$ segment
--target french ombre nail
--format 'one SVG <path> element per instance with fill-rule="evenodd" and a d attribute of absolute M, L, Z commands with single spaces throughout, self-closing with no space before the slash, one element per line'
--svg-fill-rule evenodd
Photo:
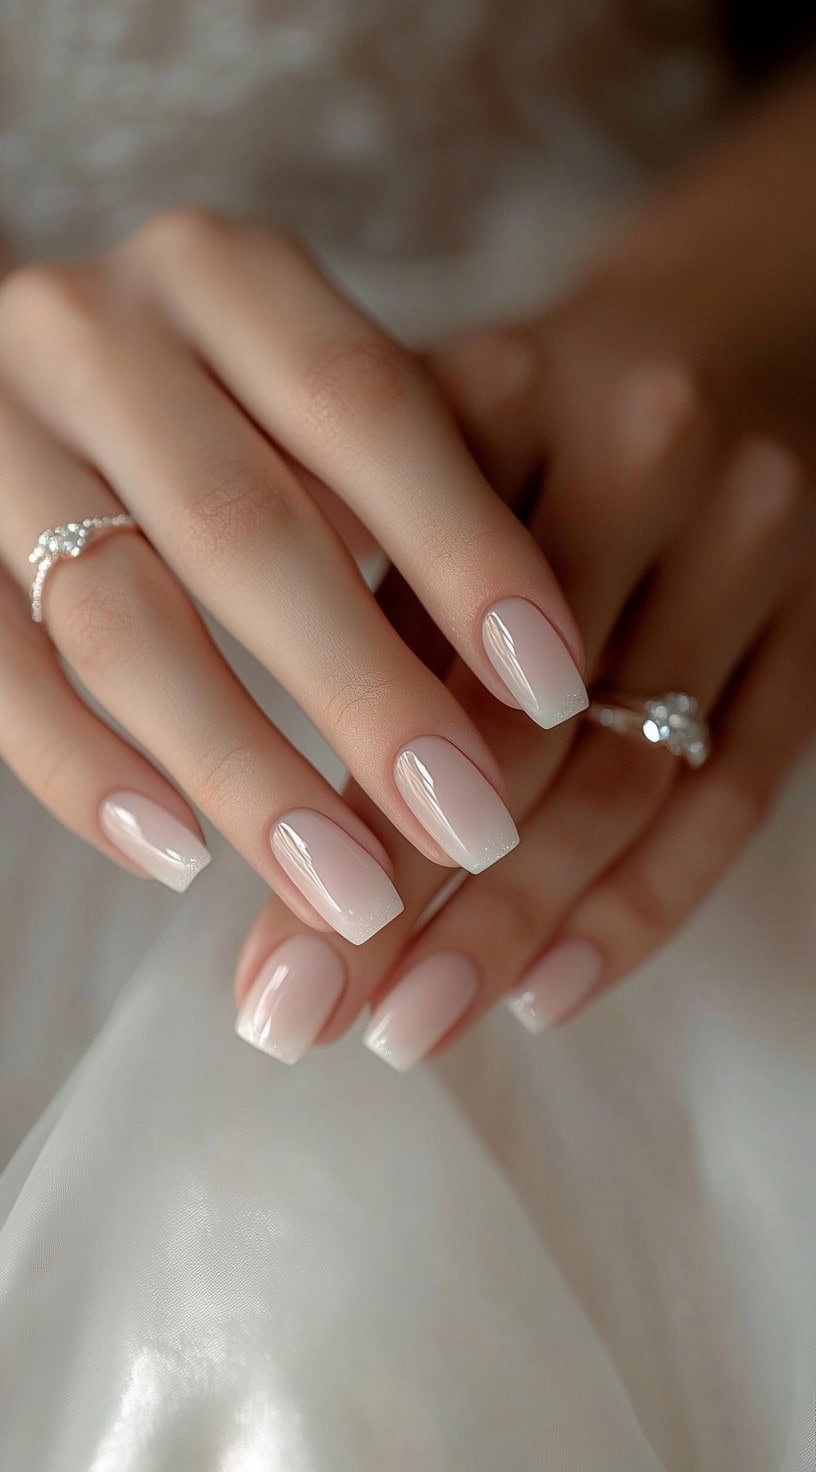
<path fill-rule="evenodd" d="M 395 762 L 395 780 L 403 799 L 425 829 L 454 862 L 474 874 L 482 872 L 516 847 L 520 838 L 511 816 L 499 795 L 474 764 L 456 747 L 442 737 L 426 736 L 415 739 L 401 751 Z"/>
<path fill-rule="evenodd" d="M 301 1059 L 317 1038 L 337 1005 L 346 983 L 343 961 L 329 943 L 315 936 L 299 935 L 290 938 L 279 945 L 261 968 L 239 1011 L 235 1031 L 246 1042 L 281 1062 L 293 1064 Z"/>
<path fill-rule="evenodd" d="M 271 834 L 271 847 L 281 866 L 317 913 L 351 944 L 362 945 L 403 911 L 404 906 L 392 882 L 380 864 L 344 830 L 324 815 L 312 810 L 297 810 L 286 814 L 274 824 Z"/>
<path fill-rule="evenodd" d="M 451 952 L 431 956 L 406 973 L 373 1014 L 364 1034 L 365 1046 L 398 1072 L 404 1072 L 428 1054 L 462 1017 L 473 1001 L 479 988 L 480 976 L 475 963 L 463 953 Z"/>
<path fill-rule="evenodd" d="M 538 1033 L 572 1013 L 593 991 L 601 978 L 603 961 L 600 951 L 592 942 L 578 937 L 562 941 L 543 955 L 526 974 L 517 990 L 507 998 L 507 1006 L 529 1033 Z"/>
<path fill-rule="evenodd" d="M 157 803 L 143 795 L 129 791 L 121 791 L 109 795 L 100 806 L 99 815 L 101 828 L 117 849 L 136 864 L 148 875 L 177 892 L 185 892 L 196 877 L 211 861 L 211 855 L 206 847 L 190 829 Z"/>
<path fill-rule="evenodd" d="M 588 696 L 577 667 L 565 644 L 553 626 L 535 605 L 522 598 L 508 598 L 494 605 L 486 614 L 483 623 L 483 641 L 488 658 L 510 693 L 526 713 L 541 727 L 549 730 L 588 708 Z"/>

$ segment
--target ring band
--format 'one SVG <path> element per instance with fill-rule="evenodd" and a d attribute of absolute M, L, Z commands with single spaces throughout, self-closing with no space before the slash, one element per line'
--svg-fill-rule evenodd
<path fill-rule="evenodd" d="M 674 756 L 681 758 L 692 768 L 700 768 L 710 755 L 711 743 L 709 725 L 698 715 L 698 702 L 685 692 L 672 692 L 661 696 L 643 699 L 615 693 L 603 699 L 595 699 L 590 704 L 586 715 L 594 724 L 617 733 L 642 739 L 653 745 L 663 747 Z"/>
<path fill-rule="evenodd" d="M 42 599 L 44 586 L 49 573 L 58 561 L 79 556 L 98 533 L 118 529 L 136 529 L 136 523 L 126 512 L 111 516 L 90 517 L 78 522 L 72 522 L 47 529 L 41 533 L 28 559 L 30 563 L 39 565 L 30 590 L 31 617 L 35 623 L 41 623 L 43 619 Z"/>

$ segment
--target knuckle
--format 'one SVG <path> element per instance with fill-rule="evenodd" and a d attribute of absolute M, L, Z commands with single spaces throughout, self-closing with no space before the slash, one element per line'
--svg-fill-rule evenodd
<path fill-rule="evenodd" d="M 737 451 L 731 466 L 730 487 L 742 531 L 759 539 L 764 539 L 789 522 L 807 495 L 807 479 L 804 466 L 793 453 L 773 440 L 756 437 L 745 440 Z"/>
<path fill-rule="evenodd" d="M 164 211 L 152 217 L 141 226 L 126 244 L 126 250 L 160 263 L 170 263 L 183 267 L 196 266 L 201 259 L 210 257 L 214 250 L 219 250 L 234 228 L 230 219 L 206 208 L 187 206 Z"/>
<path fill-rule="evenodd" d="M 614 933 L 635 936 L 644 948 L 655 946 L 673 930 L 676 917 L 667 896 L 660 891 L 640 866 L 626 865 L 615 876 L 607 896 L 607 907 L 614 915 Z"/>
<path fill-rule="evenodd" d="M 75 349 L 95 333 L 100 311 L 100 294 L 96 289 L 93 269 L 86 268 L 42 265 L 27 265 L 10 272 L 0 287 L 0 320 L 6 330 L 24 332 L 28 340 L 47 336 L 49 341 Z"/>
<path fill-rule="evenodd" d="M 251 744 L 232 741 L 218 744 L 206 749 L 200 759 L 190 787 L 202 809 L 212 815 L 229 814 L 234 819 L 236 805 L 246 791 L 257 764 L 257 751 Z"/>
<path fill-rule="evenodd" d="M 271 548 L 290 541 L 295 530 L 303 522 L 304 512 L 297 486 L 281 466 L 273 471 L 218 456 L 205 461 L 196 477 L 197 491 L 186 498 L 179 530 L 185 560 L 205 570 L 221 562 L 235 563 L 237 552 L 244 556 L 248 550 L 257 547 L 267 556 Z"/>
<path fill-rule="evenodd" d="M 361 432 L 373 427 L 403 401 L 411 385 L 419 381 L 420 369 L 403 349 L 388 339 L 371 333 L 324 344 L 313 352 L 304 370 L 301 385 L 302 412 L 307 428 L 324 442 L 334 445 L 356 441 Z"/>
<path fill-rule="evenodd" d="M 405 707 L 406 696 L 410 705 L 410 692 L 406 676 L 386 668 L 366 667 L 342 672 L 328 686 L 322 711 L 321 728 L 331 744 L 338 748 L 346 748 L 351 741 L 359 740 L 361 728 L 382 727 L 393 724 L 395 710 Z"/>

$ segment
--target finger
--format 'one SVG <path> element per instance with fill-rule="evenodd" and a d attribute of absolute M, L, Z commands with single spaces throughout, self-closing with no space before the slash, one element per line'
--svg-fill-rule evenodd
<path fill-rule="evenodd" d="M 156 758 L 266 880 L 307 923 L 334 927 L 358 944 L 400 912 L 402 905 L 389 876 L 389 860 L 379 841 L 318 774 L 265 719 L 222 658 L 180 586 L 141 535 L 116 534 L 91 545 L 78 559 L 57 564 L 49 575 L 43 598 L 50 635 L 86 688 L 126 731 Z M 107 515 L 120 509 L 109 488 L 55 444 L 17 406 L 0 399 L 0 425 L 8 499 L 8 525 L 2 527 L 2 547 L 11 571 L 24 586 L 31 574 L 26 554 L 42 527 L 67 522 L 76 511 Z"/>
<path fill-rule="evenodd" d="M 709 492 L 720 452 L 693 382 L 683 370 L 673 366 L 633 367 L 618 364 L 614 374 L 603 371 L 607 365 L 591 362 L 573 383 L 574 374 L 585 366 L 583 360 L 560 368 L 542 398 L 542 434 L 554 418 L 558 425 L 558 438 L 545 491 L 534 512 L 530 526 L 552 562 L 583 634 L 590 669 L 597 675 L 596 662 L 620 616 L 644 578 L 692 515 L 700 498 Z"/>
<path fill-rule="evenodd" d="M 816 650 L 816 581 L 811 574 L 809 582 L 781 613 L 750 666 L 719 733 L 716 753 L 703 770 L 682 777 L 667 805 L 643 837 L 581 900 L 566 920 L 556 942 L 521 979 L 512 1004 L 517 1015 L 532 1032 L 572 1016 L 589 1001 L 627 975 L 664 944 L 709 893 L 761 823 L 782 780 L 816 735 L 816 696 L 812 674 Z M 780 719 L 780 714 L 795 707 L 795 720 Z"/>
<path fill-rule="evenodd" d="M 678 770 L 677 761 L 639 741 L 624 740 L 603 729 L 587 731 L 541 805 L 522 827 L 523 843 L 503 866 L 474 885 L 466 885 L 430 924 L 373 997 L 368 1044 L 396 1068 L 407 1067 L 437 1045 L 444 1034 L 432 1031 L 444 1019 L 455 1029 L 449 1041 L 477 1020 L 507 989 L 589 886 L 635 842 L 663 805 Z M 770 446 L 748 445 L 727 476 L 704 532 L 679 541 L 644 603 L 640 623 L 620 667 L 647 681 L 635 690 L 655 691 L 655 673 L 667 659 L 683 690 L 700 690 L 706 706 L 719 692 L 753 641 L 791 566 L 802 477 L 797 463 Z M 683 634 L 673 642 L 665 637 L 679 626 Z"/>
<path fill-rule="evenodd" d="M 466 441 L 488 482 L 524 520 L 521 499 L 534 477 L 537 482 L 544 473 L 540 401 L 542 389 L 536 332 L 521 325 L 473 332 L 452 339 L 426 355 L 425 362 L 452 409 Z"/>
<path fill-rule="evenodd" d="M 164 306 L 233 394 L 269 435 L 349 503 L 401 571 L 464 660 L 500 700 L 521 705 L 540 724 L 548 728 L 584 708 L 580 640 L 565 601 L 536 543 L 491 489 L 469 455 L 447 406 L 416 358 L 399 347 L 334 289 L 301 250 L 288 241 L 194 216 L 165 219 L 126 259 L 142 263 Z M 510 639 L 525 650 L 521 673 L 499 650 Z"/>
<path fill-rule="evenodd" d="M 48 413 L 58 432 L 100 469 L 157 548 L 199 599 L 286 687 L 325 736 L 343 762 L 392 822 L 438 864 L 457 863 L 475 872 L 503 856 L 518 838 L 502 798 L 500 771 L 487 746 L 454 697 L 397 636 L 372 597 L 344 546 L 297 480 L 295 472 L 192 358 L 147 314 L 117 325 L 106 316 L 96 325 L 80 382 L 28 385 L 31 396 L 48 391 Z"/>
<path fill-rule="evenodd" d="M 90 711 L 65 678 L 54 648 L 44 632 L 32 623 L 22 595 L 5 572 L 0 571 L 0 684 L 4 694 L 0 707 L 0 756 L 27 787 L 66 827 L 125 869 L 158 880 L 174 891 L 183 892 L 211 859 L 195 815 L 171 785 L 143 758 Z"/>

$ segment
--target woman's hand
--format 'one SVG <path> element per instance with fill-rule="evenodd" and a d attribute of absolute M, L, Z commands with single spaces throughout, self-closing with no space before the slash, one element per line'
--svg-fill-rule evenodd
<path fill-rule="evenodd" d="M 314 496 L 329 486 L 381 544 L 465 662 L 498 698 L 513 706 L 520 691 L 482 636 L 498 619 L 535 628 L 536 659 L 525 675 L 528 710 L 543 727 L 562 721 L 585 706 L 577 632 L 540 549 L 479 474 L 443 398 L 421 365 L 339 295 L 295 244 L 204 215 L 182 212 L 157 219 L 103 258 L 81 266 L 18 268 L 0 284 L 0 438 L 3 486 L 0 591 L 0 752 L 21 778 L 69 827 L 123 864 L 184 890 L 209 858 L 192 811 L 162 774 L 89 711 L 60 670 L 57 650 L 104 709 L 171 775 L 305 923 L 362 943 L 402 911 L 389 855 L 367 824 L 265 720 L 218 653 L 190 599 L 192 595 L 287 687 L 394 829 L 434 863 L 484 870 L 517 843 L 498 765 L 450 690 L 411 651 L 382 614 Z M 77 561 L 57 561 L 42 590 L 49 637 L 30 623 L 21 591 L 33 578 L 28 554 L 43 529 L 130 512 L 138 529 L 99 535 Z"/>
<path fill-rule="evenodd" d="M 775 233 L 783 258 L 770 252 L 761 182 L 787 171 L 792 187 L 791 138 L 773 114 L 764 129 L 752 123 L 701 189 L 695 179 L 635 228 L 632 239 L 562 306 L 531 327 L 472 339 L 438 356 L 434 366 L 491 481 L 525 511 L 576 613 L 595 680 L 638 698 L 687 690 L 713 723 L 713 755 L 700 771 L 663 751 L 594 726 L 542 735 L 490 700 L 459 663 L 448 681 L 504 767 L 522 846 L 489 874 L 467 881 L 429 921 L 423 918 L 439 897 L 439 877 L 401 842 L 380 831 L 394 858 L 407 911 L 363 956 L 296 938 L 274 901 L 263 913 L 241 956 L 236 985 L 241 1036 L 291 1062 L 313 1041 L 335 1039 L 369 1004 L 368 1046 L 399 1070 L 449 1043 L 503 995 L 531 1031 L 570 1016 L 659 947 L 707 893 L 759 823 L 782 778 L 816 731 L 816 508 L 810 491 L 815 462 L 805 344 L 816 335 L 816 299 L 796 232 L 796 199 Z M 756 230 L 746 228 L 747 200 L 754 201 Z M 398 622 L 407 609 L 403 598 L 391 603 Z M 789 121 L 802 115 L 786 97 Z"/>

